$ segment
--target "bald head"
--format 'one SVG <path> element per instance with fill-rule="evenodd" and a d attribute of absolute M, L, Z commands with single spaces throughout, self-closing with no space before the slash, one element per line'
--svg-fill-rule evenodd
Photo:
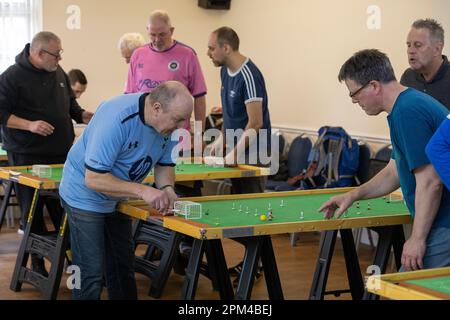
<path fill-rule="evenodd" d="M 152 91 L 149 97 L 151 103 L 160 102 L 163 112 L 171 112 L 175 109 L 186 109 L 187 112 L 192 112 L 193 106 L 193 100 L 192 96 L 186 87 L 181 83 L 177 81 L 167 81 L 156 88 Z"/>
<path fill-rule="evenodd" d="M 167 12 L 162 10 L 155 10 L 150 14 L 149 21 L 149 25 L 154 24 L 163 24 L 169 27 L 172 27 L 171 23 L 170 18 Z"/>
<path fill-rule="evenodd" d="M 169 135 L 177 129 L 183 128 L 190 119 L 194 107 L 193 97 L 185 86 L 179 82 L 175 81 L 168 81 L 155 88 L 147 97 L 145 111 L 146 123 L 152 126 L 156 131 L 165 136 Z"/>
<path fill-rule="evenodd" d="M 30 51 L 34 53 L 35 53 L 43 49 L 47 51 L 49 46 L 52 42 L 57 43 L 61 43 L 61 41 L 59 37 L 55 34 L 51 32 L 46 31 L 42 31 L 42 32 L 37 33 L 33 38 L 31 42 Z"/>

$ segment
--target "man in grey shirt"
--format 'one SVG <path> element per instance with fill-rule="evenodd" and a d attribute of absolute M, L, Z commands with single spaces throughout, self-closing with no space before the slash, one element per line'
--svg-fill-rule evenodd
<path fill-rule="evenodd" d="M 446 56 L 442 54 L 444 43 L 444 31 L 440 23 L 433 19 L 420 19 L 413 23 L 407 38 L 407 51 L 410 68 L 405 71 L 401 78 L 401 84 L 405 86 L 417 89 L 430 95 L 439 101 L 450 110 L 450 64 Z"/>

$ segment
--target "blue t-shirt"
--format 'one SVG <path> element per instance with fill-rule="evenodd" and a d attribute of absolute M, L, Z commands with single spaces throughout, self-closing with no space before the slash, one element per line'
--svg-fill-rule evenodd
<path fill-rule="evenodd" d="M 427 145 L 426 152 L 431 162 L 435 168 L 446 187 L 450 190 L 450 115 L 441 125 L 437 130 Z"/>
<path fill-rule="evenodd" d="M 172 152 L 178 141 L 176 137 L 172 141 L 170 135 L 166 137 L 160 134 L 152 127 L 145 124 L 144 117 L 144 105 L 146 94 L 139 93 L 119 96 L 105 102 L 99 107 L 89 124 L 70 151 L 64 166 L 63 175 L 59 191 L 60 195 L 65 202 L 71 206 L 79 209 L 102 213 L 108 213 L 113 212 L 118 201 L 123 200 L 89 189 L 85 184 L 85 168 L 98 173 L 109 173 L 122 180 L 141 183 L 155 165 L 174 166 L 176 162 L 176 152 Z"/>
<path fill-rule="evenodd" d="M 431 163 L 425 152 L 426 145 L 429 141 L 442 122 L 448 114 L 448 110 L 440 103 L 429 95 L 420 92 L 414 89 L 408 88 L 399 95 L 388 118 L 387 117 L 390 129 L 391 140 L 393 147 L 393 158 L 395 159 L 401 187 L 407 206 L 413 217 L 415 214 L 415 202 L 416 182 L 413 170 Z M 438 213 L 432 227 L 450 227 L 450 193 L 448 189 L 444 188 Z"/>
<path fill-rule="evenodd" d="M 268 99 L 263 75 L 253 62 L 247 58 L 238 71 L 232 75 L 226 67 L 222 67 L 221 74 L 222 87 L 221 92 L 223 119 L 223 125 L 225 130 L 229 129 L 236 130 L 244 130 L 248 123 L 248 117 L 246 105 L 252 102 L 262 102 L 263 124 L 262 129 L 267 129 L 267 136 L 258 134 L 254 151 L 266 146 L 270 150 L 271 127 L 270 116 L 268 108 Z M 234 140 L 234 145 L 236 145 L 239 135 Z M 249 147 L 250 151 L 253 148 Z"/>

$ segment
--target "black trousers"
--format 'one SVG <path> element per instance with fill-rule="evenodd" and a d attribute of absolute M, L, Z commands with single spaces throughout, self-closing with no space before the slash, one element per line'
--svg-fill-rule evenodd
<path fill-rule="evenodd" d="M 40 197 L 36 208 L 32 232 L 39 233 L 46 231 L 46 229 L 43 217 L 43 206 L 45 202 L 48 212 L 56 230 L 58 230 L 60 225 L 63 212 L 59 199 L 56 199 L 48 197 Z M 67 156 L 55 156 L 51 157 L 42 155 L 18 154 L 19 153 L 7 152 L 9 166 L 30 166 L 34 164 L 61 164 L 65 162 Z M 25 230 L 30 209 L 35 191 L 36 189 L 15 183 L 14 187 L 16 192 L 16 196 L 21 210 L 21 228 Z"/>

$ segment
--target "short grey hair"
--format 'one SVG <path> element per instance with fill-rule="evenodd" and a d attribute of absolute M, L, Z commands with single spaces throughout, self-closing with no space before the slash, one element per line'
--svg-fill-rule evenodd
<path fill-rule="evenodd" d="M 143 46 L 146 42 L 145 38 L 139 33 L 124 33 L 119 40 L 118 47 L 119 49 L 126 48 L 131 51 L 133 51 L 137 48 Z"/>
<path fill-rule="evenodd" d="M 46 31 L 42 31 L 42 32 L 37 33 L 33 38 L 31 42 L 30 50 L 34 52 L 43 49 L 41 48 L 46 48 L 49 44 L 49 43 L 53 41 L 59 43 L 61 42 L 60 38 L 55 34 L 51 32 Z"/>
<path fill-rule="evenodd" d="M 163 111 L 165 112 L 169 111 L 172 103 L 177 96 L 180 91 L 179 86 L 175 86 L 173 81 L 168 81 L 159 85 L 153 90 L 151 92 L 148 97 L 149 97 L 151 104 L 158 102 L 160 103 Z"/>
<path fill-rule="evenodd" d="M 170 18 L 167 12 L 162 10 L 154 10 L 150 15 L 149 20 L 149 24 L 156 21 L 160 21 L 166 24 L 167 26 L 172 27 Z"/>
<path fill-rule="evenodd" d="M 339 72 L 338 79 L 341 82 L 347 80 L 347 79 L 352 80 L 361 85 L 363 85 L 373 80 L 383 83 L 388 83 L 396 80 L 394 71 L 388 56 L 384 53 L 376 49 L 365 49 L 357 52 L 344 63 Z"/>
<path fill-rule="evenodd" d="M 426 19 L 421 19 L 417 20 L 412 24 L 412 28 L 419 29 L 427 29 L 429 32 L 431 37 L 436 40 L 444 44 L 444 30 L 441 24 L 437 21 L 434 19 L 428 18 Z"/>

